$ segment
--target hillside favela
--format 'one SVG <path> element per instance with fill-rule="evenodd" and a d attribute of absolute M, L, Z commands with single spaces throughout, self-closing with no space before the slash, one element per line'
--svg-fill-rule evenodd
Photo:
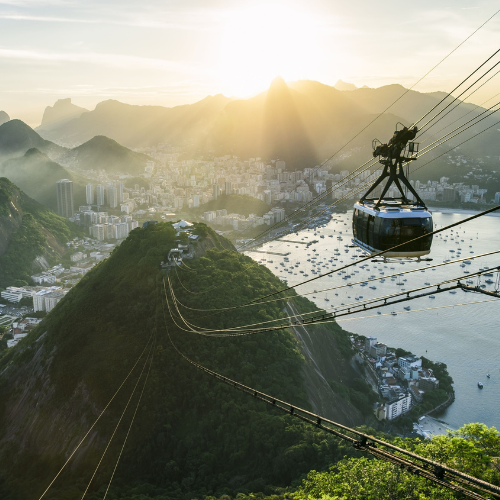
<path fill-rule="evenodd" d="M 500 11 L 492 0 L 385 1 L 135 0 L 10 0 L 0 3 L 0 449 L 0 500 L 403 500 L 500 499 Z"/>

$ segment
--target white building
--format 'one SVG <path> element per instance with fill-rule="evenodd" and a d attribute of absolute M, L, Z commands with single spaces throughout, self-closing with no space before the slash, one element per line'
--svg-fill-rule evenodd
<path fill-rule="evenodd" d="M 30 290 L 26 290 L 23 288 L 14 287 L 10 286 L 12 287 L 7 287 L 7 289 L 1 292 L 0 295 L 1 297 L 10 302 L 16 303 L 20 302 L 21 298 L 30 297 L 34 295 L 34 292 Z"/>
<path fill-rule="evenodd" d="M 413 366 L 420 367 L 421 369 L 422 364 L 422 360 L 413 355 L 405 357 L 399 357 L 398 360 L 398 364 L 401 368 L 406 369 L 410 369 L 410 367 L 415 367 Z"/>
<path fill-rule="evenodd" d="M 96 186 L 96 203 L 98 206 L 102 206 L 104 205 L 105 197 L 105 190 L 103 185 L 100 184 Z"/>
<path fill-rule="evenodd" d="M 129 232 L 129 226 L 127 222 L 120 222 L 122 223 L 118 223 L 115 225 L 115 229 L 116 239 L 122 239 L 127 237 Z"/>
<path fill-rule="evenodd" d="M 372 336 L 368 336 L 370 337 L 366 337 L 365 342 L 365 352 L 368 353 L 370 352 L 370 348 L 377 343 L 377 338 Z"/>
<path fill-rule="evenodd" d="M 65 292 L 59 291 L 55 291 L 57 292 L 51 292 L 46 295 L 45 296 L 45 310 L 48 312 L 52 310 L 56 305 L 59 301 L 60 302 L 65 295 Z"/>
<path fill-rule="evenodd" d="M 204 212 L 204 220 L 207 222 L 211 222 L 215 220 L 216 218 L 216 212 L 214 211 L 206 211 L 208 212 Z"/>
<path fill-rule="evenodd" d="M 35 312 L 40 311 L 45 311 L 45 295 L 50 292 L 47 290 L 43 290 L 41 291 L 36 293 L 33 297 L 33 304 L 34 310 Z"/>
<path fill-rule="evenodd" d="M 56 282 L 56 277 L 54 274 L 46 273 L 39 273 L 41 274 L 32 275 L 31 278 L 35 283 L 41 284 L 45 283 L 52 284 Z"/>
<path fill-rule="evenodd" d="M 275 207 L 270 210 L 274 213 L 275 223 L 283 221 L 285 218 L 285 211 L 283 208 Z"/>
<path fill-rule="evenodd" d="M 121 203 L 124 201 L 124 184 L 120 182 L 118 182 L 116 186 L 117 187 L 118 195 L 118 202 Z"/>
<path fill-rule="evenodd" d="M 110 208 L 116 208 L 118 205 L 118 191 L 116 187 L 112 185 L 108 185 L 107 188 L 107 198 L 108 204 Z"/>
<path fill-rule="evenodd" d="M 91 234 L 92 238 L 96 239 L 99 241 L 103 241 L 105 238 L 104 229 L 104 225 L 100 224 L 95 224 L 89 228 L 90 236 Z"/>
<path fill-rule="evenodd" d="M 407 412 L 411 409 L 411 396 L 409 393 L 408 395 L 404 395 L 397 400 L 386 404 L 386 416 L 387 420 L 392 420 L 403 414 Z"/>
<path fill-rule="evenodd" d="M 82 253 L 83 252 L 77 252 L 72 255 L 71 254 L 70 260 L 73 262 L 77 262 L 87 257 L 87 255 Z"/>
<path fill-rule="evenodd" d="M 90 264 L 70 266 L 70 270 L 71 272 L 80 273 L 83 275 L 90 271 L 93 267 L 94 267 L 95 263 L 88 263 Z"/>
<path fill-rule="evenodd" d="M 94 203 L 94 191 L 93 184 L 90 183 L 86 185 L 86 203 L 89 205 L 93 205 Z"/>
<path fill-rule="evenodd" d="M 49 289 L 45 289 L 38 292 L 33 296 L 34 311 L 45 311 L 50 312 L 55 306 L 64 296 L 68 292 L 57 288 L 53 287 Z"/>

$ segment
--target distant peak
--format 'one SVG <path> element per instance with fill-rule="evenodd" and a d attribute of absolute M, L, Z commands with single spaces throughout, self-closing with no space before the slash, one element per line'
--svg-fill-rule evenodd
<path fill-rule="evenodd" d="M 19 119 L 13 119 L 3 124 L 5 125 L 2 125 L 9 129 L 22 130 L 28 130 L 26 129 L 33 130 L 26 123 Z"/>
<path fill-rule="evenodd" d="M 56 101 L 53 106 L 47 106 L 43 115 L 40 127 L 41 129 L 50 130 L 62 126 L 71 120 L 79 117 L 88 110 L 73 104 L 71 98 L 63 98 Z"/>
<path fill-rule="evenodd" d="M 47 155 L 40 151 L 39 149 L 35 148 L 29 148 L 24 155 L 24 157 L 28 157 L 39 156 L 48 159 Z"/>
<path fill-rule="evenodd" d="M 340 78 L 334 86 L 337 90 L 343 91 L 347 91 L 356 90 L 357 88 L 354 84 L 342 81 Z"/>
<path fill-rule="evenodd" d="M 117 142 L 107 136 L 101 135 L 96 135 L 88 141 L 86 142 L 95 142 L 93 143 L 106 142 L 114 143 Z"/>
<path fill-rule="evenodd" d="M 102 101 L 97 104 L 95 109 L 101 108 L 100 109 L 109 107 L 128 106 L 128 105 L 114 99 L 107 99 L 109 100 Z"/>
<path fill-rule="evenodd" d="M 285 81 L 281 76 L 276 76 L 271 83 L 270 88 L 278 88 L 287 87 L 287 85 Z"/>
<path fill-rule="evenodd" d="M 10 118 L 8 114 L 4 111 L 0 111 L 0 125 L 9 121 L 10 121 Z"/>
<path fill-rule="evenodd" d="M 53 107 L 64 107 L 72 104 L 71 98 L 64 98 L 62 99 L 58 99 L 55 103 Z"/>

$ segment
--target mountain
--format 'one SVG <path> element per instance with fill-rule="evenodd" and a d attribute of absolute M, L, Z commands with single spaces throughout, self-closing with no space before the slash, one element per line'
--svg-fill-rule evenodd
<path fill-rule="evenodd" d="M 65 152 L 65 148 L 44 139 L 25 123 L 18 119 L 14 119 L 0 125 L 0 162 L 13 157 L 24 155 L 29 149 L 36 148 L 47 155 L 50 159 L 55 159 Z"/>
<path fill-rule="evenodd" d="M 96 136 L 85 143 L 68 151 L 57 159 L 63 165 L 84 170 L 104 170 L 109 173 L 116 172 L 124 172 L 135 175 L 144 173 L 147 161 L 152 159 L 144 154 L 135 152 L 119 144 L 115 141 L 105 136 Z"/>
<path fill-rule="evenodd" d="M 306 112 L 308 103 L 303 100 L 301 94 L 289 88 L 280 77 L 273 81 L 269 90 L 251 99 L 235 101 L 229 103 L 214 124 L 212 129 L 207 136 L 206 148 L 214 149 L 217 154 L 233 154 L 243 157 L 248 157 L 254 155 L 269 158 L 279 158 L 295 165 L 316 162 L 316 156 L 311 138 L 302 117 Z"/>
<path fill-rule="evenodd" d="M 41 257 L 50 263 L 65 251 L 65 244 L 72 235 L 79 234 L 76 226 L 29 197 L 14 184 L 5 178 L 0 177 L 0 289 L 15 284 L 15 280 L 30 281 L 30 275 L 40 270 Z"/>
<path fill-rule="evenodd" d="M 339 79 L 334 86 L 337 90 L 342 91 L 348 91 L 357 90 L 357 88 L 354 84 L 345 82 Z"/>
<path fill-rule="evenodd" d="M 73 119 L 77 118 L 89 110 L 72 104 L 71 98 L 57 100 L 54 106 L 47 106 L 44 112 L 41 124 L 36 130 L 43 130 L 48 131 L 61 126 Z"/>
<path fill-rule="evenodd" d="M 55 211 L 57 210 L 56 186 L 56 182 L 62 179 L 67 179 L 75 181 L 74 176 L 66 169 L 57 163 L 53 161 L 45 154 L 35 148 L 31 148 L 22 156 L 8 160 L 0 164 L 0 176 L 7 178 L 17 185 L 29 196 Z M 82 198 L 83 188 L 76 183 L 73 188 L 76 205 L 83 204 L 84 200 Z"/>
<path fill-rule="evenodd" d="M 316 165 L 324 156 L 342 142 L 357 122 L 365 115 L 365 111 L 347 98 L 343 92 L 317 82 L 307 81 L 294 82 L 287 84 L 281 79 L 276 79 L 267 91 L 251 99 L 235 101 L 228 104 L 207 136 L 206 148 L 214 149 L 218 154 L 233 154 L 246 158 L 252 156 L 261 156 L 267 159 L 279 158 L 285 160 L 289 169 L 302 168 Z"/>
<path fill-rule="evenodd" d="M 180 238 L 171 224 L 162 223 L 134 230 L 109 258 L 87 274 L 46 317 L 40 326 L 0 359 L 0 495 L 9 500 L 38 497 L 104 408 L 152 338 L 154 355 L 141 403 L 110 492 L 112 498 L 132 499 L 132 489 L 137 498 L 198 498 L 225 493 L 234 496 L 240 491 L 257 492 L 275 486 L 286 486 L 313 468 L 320 471 L 354 449 L 342 447 L 334 438 L 276 411 L 193 368 L 176 352 L 169 339 L 169 334 L 179 349 L 207 367 L 294 404 L 309 407 L 303 374 L 306 364 L 291 330 L 232 338 L 211 338 L 180 331 L 169 318 L 163 287 L 164 278 L 157 267 Z M 195 250 L 197 258 L 188 261 L 191 271 L 179 271 L 185 290 L 174 273 L 170 275 L 180 302 L 205 310 L 244 303 L 284 286 L 270 271 L 235 251 L 230 243 L 202 224 L 193 226 L 199 238 Z M 146 358 L 147 348 L 134 370 L 49 493 L 49 499 L 81 497 L 136 382 L 142 387 L 141 368 L 149 370 Z M 282 304 L 271 301 L 254 307 L 225 311 L 196 319 L 183 307 L 184 314 L 204 328 L 217 328 L 283 317 Z M 336 325 L 313 327 L 336 345 L 329 358 L 333 377 L 349 379 L 355 375 L 348 361 L 352 355 L 349 336 Z M 89 491 L 90 498 L 100 498 L 115 464 L 132 415 L 128 412 L 123 425 L 119 427 Z M 332 412 L 345 423 L 363 423 L 361 412 L 339 394 L 330 394 Z M 317 307 L 303 298 L 295 307 Z"/>
<path fill-rule="evenodd" d="M 8 114 L 4 111 L 0 111 L 0 125 L 4 124 L 5 123 L 10 120 L 10 118 Z"/>
<path fill-rule="evenodd" d="M 50 131 L 40 131 L 42 136 L 58 143 L 72 147 L 82 144 L 97 135 L 104 135 L 130 148 L 138 148 L 156 145 L 160 143 L 183 143 L 199 139 L 209 129 L 211 124 L 230 100 L 222 95 L 207 97 L 197 103 L 169 108 L 158 106 L 141 106 L 125 104 L 114 100 L 110 100 L 99 103 L 94 110 L 83 114 L 79 117 Z"/>
<path fill-rule="evenodd" d="M 398 122 L 408 126 L 421 118 L 448 94 L 441 92 L 424 93 L 408 89 L 396 84 L 375 88 L 357 88 L 340 80 L 337 85 L 347 91 L 313 81 L 285 82 L 278 77 L 266 91 L 249 99 L 231 100 L 221 95 L 210 96 L 194 104 L 169 108 L 154 106 L 134 106 L 111 100 L 99 103 L 96 108 L 48 132 L 41 132 L 44 137 L 62 144 L 78 145 L 98 135 L 104 135 L 129 148 L 139 148 L 167 143 L 182 147 L 187 154 L 231 154 L 246 158 L 260 156 L 265 160 L 284 159 L 290 169 L 314 166 L 341 150 L 330 163 L 337 170 L 351 170 L 371 157 L 373 139 L 389 140 Z M 463 102 L 459 107 L 441 120 L 432 130 L 427 143 L 445 134 L 444 128 L 466 113 L 471 112 L 468 120 L 484 110 Z M 485 135 L 479 151 L 484 156 L 495 156 L 497 142 L 493 132 Z M 454 143 L 435 150 L 429 157 L 436 156 L 464 138 L 468 135 L 457 136 Z M 473 140 L 461 149 L 461 153 L 473 155 L 477 153 Z M 436 164 L 443 165 L 443 159 L 432 164 L 432 172 L 436 172 Z M 480 126 L 494 123 L 492 118 L 483 122 Z M 428 175 L 430 171 L 423 169 L 421 174 Z M 432 114 L 420 124 L 425 124 Z"/>

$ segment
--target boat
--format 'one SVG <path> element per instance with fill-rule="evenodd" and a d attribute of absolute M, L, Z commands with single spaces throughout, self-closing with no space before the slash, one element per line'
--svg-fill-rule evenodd
<path fill-rule="evenodd" d="M 391 314 L 392 315 L 394 316 L 398 314 L 394 311 L 392 311 Z"/>
<path fill-rule="evenodd" d="M 483 389 L 483 384 L 480 382 L 477 383 L 479 389 Z"/>
<path fill-rule="evenodd" d="M 489 373 L 486 375 L 488 379 L 489 377 L 490 379 L 490 374 Z"/>
<path fill-rule="evenodd" d="M 411 310 L 411 307 L 409 306 L 407 306 L 403 308 L 406 310 L 409 311 Z"/>

